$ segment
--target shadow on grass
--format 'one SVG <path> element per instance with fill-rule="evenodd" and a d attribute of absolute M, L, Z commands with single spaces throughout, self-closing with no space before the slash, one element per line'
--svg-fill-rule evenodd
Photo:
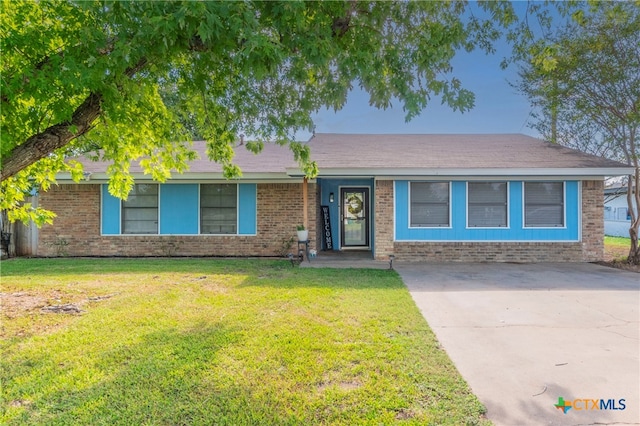
<path fill-rule="evenodd" d="M 93 366 L 102 377 L 94 379 L 84 377 L 72 380 L 84 366 L 72 361 L 73 367 L 53 366 L 46 353 L 38 358 L 30 357 L 21 360 L 19 365 L 12 368 L 19 370 L 16 375 L 5 380 L 5 396 L 9 407 L 7 424 L 182 424 L 226 422 L 232 418 L 238 419 L 250 404 L 251 396 L 249 391 L 235 385 L 232 372 L 220 371 L 216 368 L 221 349 L 241 341 L 241 330 L 219 324 L 212 326 L 207 324 L 186 330 L 169 329 L 150 333 L 134 345 L 113 347 L 94 355 L 88 354 L 82 362 Z M 32 399 L 33 391 L 44 393 Z M 84 381 L 93 383 L 89 386 L 82 385 Z"/>

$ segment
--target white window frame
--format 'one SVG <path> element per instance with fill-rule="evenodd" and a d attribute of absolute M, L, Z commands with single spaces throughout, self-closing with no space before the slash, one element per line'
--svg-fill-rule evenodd
<path fill-rule="evenodd" d="M 532 229 L 567 229 L 567 216 L 566 193 L 566 181 L 523 181 L 522 192 L 523 192 L 522 199 L 522 218 L 523 228 Z M 534 225 L 527 225 L 526 220 L 526 211 L 527 207 L 526 198 L 526 189 L 527 183 L 537 183 L 541 184 L 548 183 L 558 183 L 562 184 L 562 219 L 563 223 L 561 226 L 545 225 L 540 226 Z"/>
<path fill-rule="evenodd" d="M 410 229 L 452 229 L 452 185 L 450 181 L 410 181 L 408 189 L 408 224 Z M 412 225 L 412 201 L 411 197 L 412 191 L 411 187 L 414 183 L 418 184 L 422 183 L 437 184 L 447 184 L 448 188 L 448 198 L 447 202 L 448 216 L 448 225 L 421 225 L 423 226 Z"/>
<path fill-rule="evenodd" d="M 142 183 L 140 184 L 134 184 L 134 188 L 144 185 L 150 186 L 154 186 L 157 188 L 156 199 L 156 204 L 155 208 L 156 212 L 156 218 L 155 222 L 156 226 L 156 231 L 152 233 L 142 233 L 126 232 L 125 221 L 125 210 L 130 209 L 135 209 L 140 207 L 126 207 L 125 204 L 128 201 L 122 200 L 120 204 L 120 235 L 159 235 L 160 227 L 160 185 L 152 183 Z"/>
<path fill-rule="evenodd" d="M 201 235 L 208 235 L 206 236 L 215 235 L 224 236 L 239 235 L 239 204 L 240 206 L 239 198 L 240 192 L 238 184 L 222 183 L 203 183 L 199 184 L 198 189 L 198 234 Z M 203 232 L 202 225 L 202 187 L 205 185 L 225 185 L 230 186 L 232 185 L 236 187 L 236 193 L 235 216 L 235 232 L 231 233 L 209 233 Z"/>
<path fill-rule="evenodd" d="M 511 203 L 510 196 L 510 181 L 502 181 L 493 180 L 489 181 L 466 181 L 466 228 L 469 229 L 510 229 L 510 207 Z M 470 225 L 470 209 L 469 184 L 492 184 L 494 183 L 505 184 L 506 195 L 505 210 L 505 218 L 506 222 L 504 226 L 482 226 Z"/>

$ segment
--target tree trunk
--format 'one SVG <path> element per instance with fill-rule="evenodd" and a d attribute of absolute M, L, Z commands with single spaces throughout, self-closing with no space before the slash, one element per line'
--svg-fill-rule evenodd
<path fill-rule="evenodd" d="M 629 264 L 638 265 L 640 264 L 640 248 L 638 245 L 638 235 L 636 231 L 636 233 L 630 232 L 631 240 L 631 245 L 627 261 Z"/>
<path fill-rule="evenodd" d="M 14 175 L 18 172 L 50 154 L 56 150 L 66 145 L 74 139 L 84 134 L 91 129 L 93 122 L 99 117 L 102 112 L 101 106 L 102 96 L 96 93 L 91 93 L 85 100 L 74 112 L 70 121 L 52 126 L 26 140 L 24 144 L 15 147 L 3 162 L 0 172 L 0 182 Z"/>
<path fill-rule="evenodd" d="M 628 209 L 631 220 L 629 232 L 630 238 L 630 248 L 627 262 L 631 264 L 638 265 L 640 264 L 640 248 L 638 244 L 638 237 L 640 225 L 640 195 L 639 191 L 640 183 L 640 170 L 637 166 L 634 175 L 629 176 L 627 188 L 627 201 Z"/>

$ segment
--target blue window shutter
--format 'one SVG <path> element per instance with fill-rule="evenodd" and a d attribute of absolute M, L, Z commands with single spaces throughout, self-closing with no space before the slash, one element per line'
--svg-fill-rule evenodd
<path fill-rule="evenodd" d="M 159 213 L 160 217 L 160 234 L 176 234 L 181 235 L 198 233 L 198 193 L 198 184 L 162 184 L 160 187 L 160 209 Z"/>
<path fill-rule="evenodd" d="M 581 199 L 579 186 L 580 182 L 576 181 L 567 181 L 565 184 L 565 198 L 566 196 L 565 204 L 566 226 L 567 230 L 573 239 L 579 240 L 580 236 L 580 228 L 581 224 L 580 215 L 581 208 L 580 207 L 582 201 Z"/>
<path fill-rule="evenodd" d="M 102 235 L 116 235 L 120 234 L 120 212 L 121 200 L 111 195 L 108 191 L 108 184 L 102 184 L 101 187 L 102 200 L 101 207 L 101 231 Z"/>
<path fill-rule="evenodd" d="M 395 238 L 400 240 L 408 238 L 409 232 L 409 196 L 408 181 L 400 180 L 394 182 L 394 197 L 395 203 L 393 211 L 394 212 L 395 234 Z"/>
<path fill-rule="evenodd" d="M 238 234 L 243 235 L 256 235 L 257 231 L 257 184 L 238 184 Z"/>
<path fill-rule="evenodd" d="M 452 200 L 451 204 L 452 214 L 452 232 L 443 234 L 442 239 L 447 240 L 463 239 L 465 231 L 467 219 L 467 211 L 466 207 L 467 201 L 466 182 L 462 181 L 451 181 L 452 189 Z"/>
<path fill-rule="evenodd" d="M 524 214 L 523 209 L 523 187 L 524 183 L 521 181 L 510 181 L 509 186 L 509 204 L 510 228 L 514 230 L 523 229 L 523 218 Z"/>

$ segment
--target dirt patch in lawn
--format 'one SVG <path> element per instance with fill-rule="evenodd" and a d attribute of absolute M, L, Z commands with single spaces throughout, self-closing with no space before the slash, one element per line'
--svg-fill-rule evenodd
<path fill-rule="evenodd" d="M 6 337 L 15 336 L 23 337 L 41 331 L 50 331 L 60 325 L 62 317 L 70 317 L 74 315 L 80 315 L 86 311 L 86 305 L 92 302 L 96 302 L 113 297 L 113 295 L 86 297 L 86 295 L 70 294 L 57 290 L 52 290 L 44 292 L 18 291 L 14 292 L 0 292 L 0 316 L 3 327 L 0 327 L 0 336 Z M 15 329 L 7 327 L 6 320 L 16 320 L 21 323 Z M 41 320 L 45 316 L 52 316 L 49 320 Z"/>
<path fill-rule="evenodd" d="M 0 292 L 0 304 L 3 316 L 10 318 L 15 318 L 31 311 L 39 310 L 45 307 L 60 304 L 69 299 L 67 295 L 59 291 L 54 290 L 44 293 L 34 293 L 26 291 L 16 292 Z"/>
<path fill-rule="evenodd" d="M 629 264 L 624 260 L 619 259 L 626 259 L 629 252 L 629 247 L 616 245 L 609 245 L 605 244 L 604 253 L 604 262 L 599 262 L 597 263 L 606 266 L 621 269 L 638 273 L 640 273 L 640 265 L 633 265 Z"/>
<path fill-rule="evenodd" d="M 77 313 L 82 310 L 82 307 L 88 303 L 101 301 L 112 297 L 116 295 L 95 296 L 83 298 L 71 299 L 70 295 L 57 290 L 53 290 L 45 293 L 34 293 L 26 291 L 16 292 L 0 292 L 0 310 L 5 317 L 12 318 L 22 315 L 30 311 L 37 310 L 41 312 L 68 313 Z M 77 309 L 71 308 L 76 307 Z"/>

